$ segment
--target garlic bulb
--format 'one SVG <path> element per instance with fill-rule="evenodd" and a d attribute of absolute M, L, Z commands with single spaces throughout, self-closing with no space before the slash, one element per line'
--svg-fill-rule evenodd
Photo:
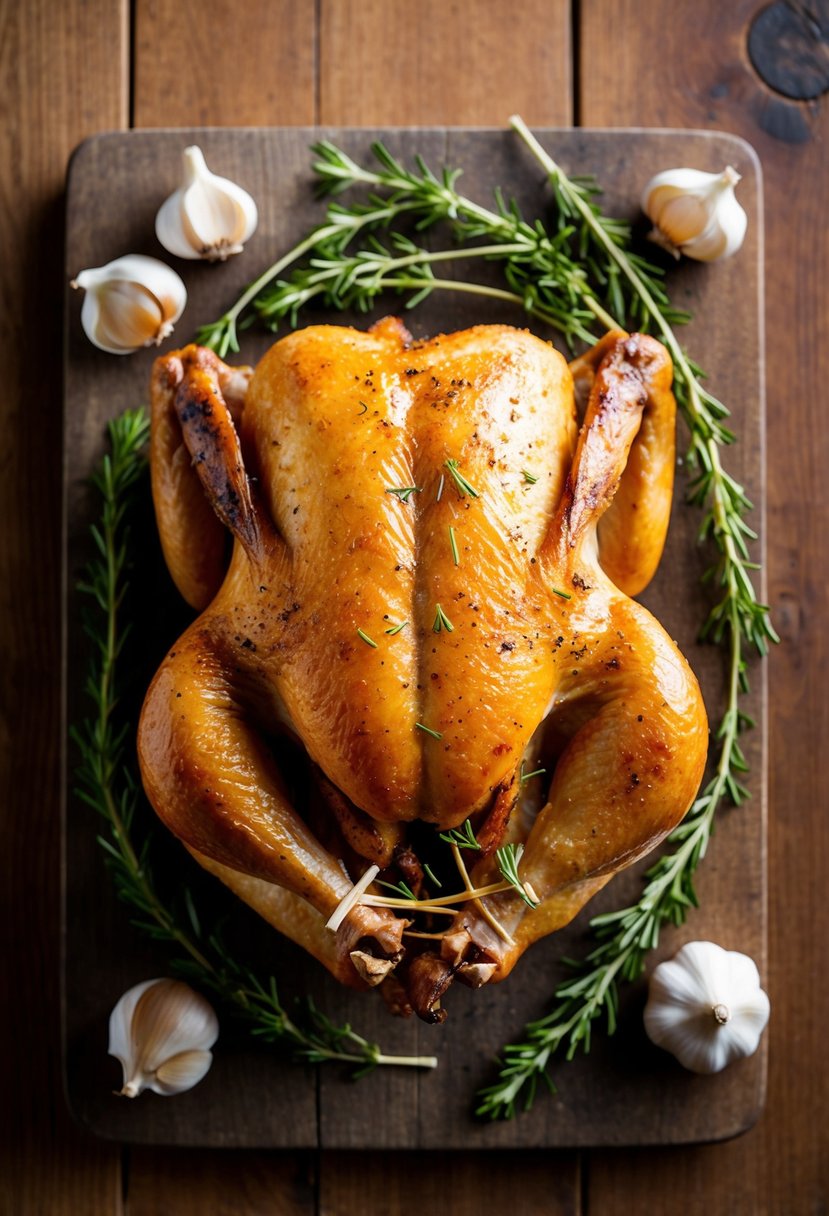
<path fill-rule="evenodd" d="M 163 262 L 143 255 L 126 255 L 101 267 L 84 270 L 69 284 L 76 289 L 81 288 L 86 292 L 81 312 L 81 322 L 86 335 L 95 346 L 109 353 L 124 355 L 146 346 L 158 345 L 170 335 L 186 304 L 187 293 L 181 277 Z"/>
<path fill-rule="evenodd" d="M 760 986 L 759 972 L 752 959 L 743 954 L 725 950 L 713 942 L 693 942 L 684 946 L 674 958 L 657 966 L 651 978 L 644 1018 L 646 1033 L 655 1044 L 673 1053 L 685 1068 L 698 1073 L 715 1073 L 736 1060 L 754 1054 L 769 1017 L 769 999 Z"/>
<path fill-rule="evenodd" d="M 711 261 L 731 256 L 742 246 L 747 226 L 746 213 L 736 198 L 734 188 L 741 178 L 729 165 L 722 173 L 716 174 L 685 168 L 667 170 L 653 177 L 642 192 L 641 207 L 655 225 L 648 237 L 678 258 L 681 253 L 696 260 Z"/>
<path fill-rule="evenodd" d="M 218 1036 L 218 1021 L 210 1003 L 185 983 L 169 979 L 155 979 L 135 985 L 122 996 L 112 1011 L 109 1022 L 109 1054 L 119 1059 L 122 1065 L 124 1082 L 120 1094 L 133 1098 L 148 1088 L 161 1095 L 173 1095 L 192 1088 L 205 1076 L 212 1062 L 211 1048 Z"/>
<path fill-rule="evenodd" d="M 179 257 L 190 259 L 225 260 L 229 256 L 239 253 L 256 228 L 258 220 L 257 207 L 252 197 L 232 181 L 214 174 L 209 170 L 199 146 L 190 146 L 183 151 L 184 179 L 182 186 L 165 201 L 157 214 L 155 226 L 158 240 L 167 251 Z"/>

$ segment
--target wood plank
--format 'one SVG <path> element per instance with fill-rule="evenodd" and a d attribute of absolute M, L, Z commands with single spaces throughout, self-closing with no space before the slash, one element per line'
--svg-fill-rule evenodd
<path fill-rule="evenodd" d="M 67 156 L 75 144 L 97 126 L 120 127 L 126 122 L 126 4 L 102 0 L 33 1 L 25 5 L 4 1 L 0 6 L 3 69 L 0 75 L 0 151 L 3 167 L 3 205 L 0 209 L 0 330 L 2 334 L 4 387 L 0 413 L 5 442 L 0 481 L 0 655 L 0 807 L 0 886 L 3 892 L 0 943 L 4 972 L 0 1010 L 0 1090 L 0 1211 L 114 1215 L 120 1208 L 120 1155 L 115 1148 L 88 1140 L 70 1122 L 63 1098 L 59 1048 L 58 932 L 60 839 L 55 815 L 59 800 L 60 529 L 59 444 L 43 438 L 60 430 L 62 299 L 62 189 Z"/>
<path fill-rule="evenodd" d="M 767 6 L 745 0 L 726 5 L 710 0 L 678 7 L 670 0 L 649 0 L 647 21 L 637 0 L 590 0 L 582 5 L 581 120 L 588 125 L 666 124 L 731 129 L 753 142 L 763 160 L 766 188 L 768 395 L 768 584 L 773 616 L 783 641 L 770 660 L 769 990 L 771 999 L 769 1092 L 766 1112 L 755 1130 L 728 1145 L 655 1154 L 594 1154 L 588 1189 L 591 1210 L 609 1214 L 643 1210 L 656 1214 L 675 1210 L 677 1193 L 690 1216 L 714 1211 L 787 1213 L 824 1210 L 829 1200 L 829 1172 L 823 1111 L 829 1080 L 824 1024 L 829 995 L 824 946 L 829 936 L 829 910 L 821 883 L 829 860 L 825 805 L 829 758 L 821 742 L 827 735 L 829 567 L 825 539 L 829 517 L 825 478 L 829 449 L 821 395 L 814 390 L 829 377 L 829 358 L 823 330 L 829 304 L 825 270 L 829 248 L 823 201 L 829 188 L 829 164 L 824 153 L 829 117 L 825 103 L 799 104 L 780 96 L 758 79 L 745 50 L 752 18 Z M 795 74 L 826 51 L 827 4 L 809 7 L 816 21 L 806 22 L 807 42 L 784 48 Z M 796 20 L 802 6 L 779 4 Z"/>
<path fill-rule="evenodd" d="M 113 1065 L 103 1056 L 106 1014 L 122 990 L 164 967 L 167 954 L 152 950 L 129 930 L 126 911 L 113 904 L 84 806 L 69 802 L 72 863 L 68 869 L 67 1009 L 70 1094 L 83 1121 L 106 1134 L 145 1143 L 234 1146 L 327 1147 L 458 1149 L 673 1142 L 734 1134 L 754 1118 L 764 1087 L 764 1052 L 717 1079 L 693 1079 L 648 1045 L 640 1025 L 641 988 L 627 993 L 618 1039 L 596 1044 L 592 1054 L 556 1070 L 562 1094 L 510 1124 L 481 1125 L 471 1117 L 474 1090 L 488 1078 L 488 1061 L 530 1016 L 543 1012 L 566 957 L 583 953 L 586 922 L 591 913 L 628 901 L 639 888 L 636 874 L 621 875 L 574 925 L 537 946 L 504 986 L 451 992 L 449 1021 L 442 1028 L 390 1019 L 381 1002 L 341 990 L 291 948 L 274 949 L 273 935 L 235 903 L 227 907 L 249 941 L 251 963 L 275 965 L 287 997 L 310 987 L 337 1020 L 347 1019 L 388 1052 L 437 1053 L 443 1064 L 435 1073 L 380 1069 L 360 1082 L 360 1107 L 385 1112 L 382 1119 L 355 1119 L 353 1084 L 328 1068 L 320 1073 L 318 1111 L 311 1079 L 226 1029 L 212 1072 L 197 1090 L 169 1101 L 116 1102 L 110 1095 Z M 149 219 L 177 171 L 181 147 L 190 140 L 203 144 L 209 162 L 247 185 L 261 204 L 260 228 L 249 253 L 221 267 L 181 266 L 191 295 L 176 343 L 198 322 L 221 314 L 256 268 L 292 244 L 313 220 L 307 148 L 313 132 L 299 129 L 135 132 L 88 142 L 73 162 L 69 204 L 69 268 L 110 257 L 123 248 L 150 250 Z M 701 276 L 692 268 L 676 272 L 676 294 L 700 314 L 687 333 L 688 347 L 707 351 L 706 363 L 723 394 L 740 405 L 739 422 L 747 441 L 735 451 L 735 470 L 761 500 L 759 425 L 761 400 L 757 310 L 759 227 L 756 167 L 745 145 L 723 136 L 550 132 L 542 135 L 573 173 L 602 166 L 609 209 L 624 212 L 636 207 L 630 180 L 650 173 L 679 141 L 687 158 L 726 157 L 741 170 L 753 227 L 742 258 Z M 69 305 L 66 431 L 71 570 L 80 568 L 90 504 L 82 482 L 100 448 L 104 423 L 117 403 L 142 399 L 153 351 L 117 361 L 93 349 L 80 331 L 78 300 Z M 729 934 L 729 943 L 763 959 L 762 807 L 724 822 L 700 888 L 704 906 L 692 925 L 695 935 Z M 536 169 L 512 132 L 440 130 L 386 132 L 391 152 L 410 160 L 417 149 L 433 164 L 462 163 L 471 195 L 486 201 L 496 180 L 512 191 L 527 214 L 544 210 Z M 722 670 L 719 652 L 694 641 L 708 599 L 698 584 L 697 512 L 677 501 L 666 557 L 646 600 L 698 670 L 713 718 L 720 703 Z M 186 618 L 159 564 L 149 517 L 139 558 L 149 563 L 135 583 L 152 587 L 151 600 L 136 612 L 144 651 L 131 660 L 139 699 L 164 649 L 173 642 Z M 433 297 L 406 318 L 416 336 L 462 327 L 480 320 L 525 320 L 454 294 Z M 70 620 L 70 718 L 81 712 L 83 658 L 75 599 Z M 360 160 L 367 155 L 372 132 L 332 132 Z M 270 343 L 269 334 L 245 330 L 242 359 L 255 361 Z M 155 873 L 173 865 L 179 881 L 179 846 L 163 836 Z M 755 772 L 762 768 L 762 730 L 746 741 Z M 386 299 L 368 317 L 337 316 L 366 325 L 389 310 Z M 762 687 L 757 685 L 749 709 L 762 718 Z M 200 875 L 190 871 L 184 881 L 199 884 Z M 219 900 L 211 885 L 201 897 Z"/>
<path fill-rule="evenodd" d="M 234 5 L 232 11 L 220 0 L 135 0 L 135 24 L 133 125 L 137 127 L 278 125 L 309 124 L 316 120 L 316 0 L 250 0 Z"/>
<path fill-rule="evenodd" d="M 564 126 L 572 120 L 570 5 L 563 0 L 529 0 L 521 6 L 521 21 L 507 18 L 508 6 L 498 0 L 484 0 L 472 9 L 453 0 L 428 0 L 415 6 L 405 0 L 322 0 L 320 83 L 320 121 L 341 124 L 502 124 L 507 115 L 519 110 L 533 123 Z M 410 1158 L 395 1157 L 390 1171 L 387 1155 L 360 1158 L 367 1165 L 362 1178 L 358 1169 L 347 1170 L 343 1159 L 323 1152 L 320 1162 L 322 1203 L 344 1214 L 364 1210 L 385 1210 L 384 1187 L 404 1195 L 419 1196 L 424 1181 Z M 503 1169 L 499 1162 L 456 1152 L 449 1178 L 461 1173 L 469 1182 L 462 1195 L 455 1192 L 452 1205 L 439 1204 L 461 1212 L 485 1211 Z M 578 1207 L 577 1157 L 559 1158 L 556 1192 L 564 1206 Z M 362 1201 L 367 1178 L 373 1189 L 374 1205 Z M 376 69 L 390 62 L 390 70 Z"/>
<path fill-rule="evenodd" d="M 570 8 L 569 0 L 522 0 L 519 19 L 512 19 L 503 0 L 477 0 L 473 8 L 457 0 L 338 0 L 322 0 L 320 36 L 320 122 L 345 126 L 450 125 L 501 125 L 512 112 L 521 111 L 528 121 L 546 125 L 568 125 L 572 120 Z"/>
<path fill-rule="evenodd" d="M 215 0 L 137 0 L 135 22 L 134 122 L 138 125 L 313 123 L 316 119 L 317 17 L 315 0 L 257 0 L 235 7 L 230 28 L 226 6 Z M 227 1210 L 238 1216 L 263 1212 L 309 1214 L 315 1210 L 314 1191 L 303 1182 L 296 1166 L 277 1155 L 170 1153 L 165 1154 L 132 1152 L 129 1177 L 129 1207 L 155 1215 L 170 1194 L 176 1197 L 169 1210 L 177 1213 L 192 1210 L 208 1216 Z M 210 67 L 210 74 L 179 71 L 182 45 L 190 46 L 193 27 Z M 179 39 L 167 37 L 170 30 L 178 32 Z M 216 30 L 221 50 L 216 53 Z"/>
<path fill-rule="evenodd" d="M 315 1194 L 315 1166 L 312 1153 L 287 1155 L 241 1151 L 220 1153 L 198 1150 L 138 1148 L 130 1153 L 126 1216 L 309 1216 L 316 1211 Z"/>
<path fill-rule="evenodd" d="M 451 1212 L 453 1216 L 479 1216 L 486 1211 L 514 1211 L 523 1216 L 576 1216 L 580 1211 L 577 1154 L 565 1153 L 509 1152 L 482 1158 L 479 1154 L 432 1152 L 425 1161 L 421 1155 L 408 1153 L 360 1154 L 324 1153 L 321 1162 L 319 1216 L 354 1216 L 355 1212 L 381 1213 L 385 1216 L 416 1216 L 429 1212 Z"/>

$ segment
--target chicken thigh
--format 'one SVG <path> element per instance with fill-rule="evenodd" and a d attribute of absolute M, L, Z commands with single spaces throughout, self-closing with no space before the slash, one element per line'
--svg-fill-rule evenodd
<path fill-rule="evenodd" d="M 552 346 L 522 330 L 487 325 L 417 343 L 390 317 L 368 331 L 317 325 L 274 344 L 255 371 L 228 368 L 213 353 L 193 345 L 158 359 L 153 372 L 151 461 L 155 507 L 165 558 L 178 588 L 199 615 L 168 653 L 146 697 L 137 739 L 144 787 L 159 816 L 205 866 L 352 987 L 372 986 L 396 970 L 413 1008 L 428 1020 L 442 1020 L 441 996 L 455 977 L 474 985 L 503 979 L 529 944 L 564 925 L 609 877 L 654 847 L 684 815 L 702 779 L 708 728 L 697 682 L 677 648 L 650 614 L 631 598 L 651 579 L 664 545 L 673 483 L 675 410 L 669 356 L 653 338 L 614 332 L 569 368 Z M 334 935 L 326 923 L 371 863 L 421 896 L 451 853 L 441 835 L 467 822 L 479 845 L 471 874 L 462 864 L 453 885 L 498 886 L 497 847 L 510 842 L 525 846 L 519 872 L 530 899 L 511 889 L 456 903 L 440 916 L 358 900 Z M 587 400 L 583 426 L 578 429 L 574 385 Z"/>

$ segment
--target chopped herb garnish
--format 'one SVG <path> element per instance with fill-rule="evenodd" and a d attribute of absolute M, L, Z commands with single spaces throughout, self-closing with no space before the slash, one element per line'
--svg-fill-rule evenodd
<path fill-rule="evenodd" d="M 552 588 L 553 593 L 566 600 L 570 600 L 572 598 L 572 594 L 555 587 Z"/>
<path fill-rule="evenodd" d="M 522 473 L 526 483 L 530 484 L 534 484 L 538 481 L 538 477 L 532 474 L 527 470 L 523 468 Z"/>
<path fill-rule="evenodd" d="M 408 487 L 387 488 L 384 493 L 396 495 L 404 503 L 408 503 L 413 493 L 421 493 L 423 488 L 415 486 L 406 486 Z"/>
<path fill-rule="evenodd" d="M 356 631 L 361 640 L 371 647 L 376 649 L 378 644 L 359 627 Z"/>
<path fill-rule="evenodd" d="M 468 818 L 459 828 L 453 828 L 444 833 L 440 833 L 440 839 L 451 845 L 455 845 L 459 848 L 466 849 L 480 850 L 481 847 L 476 838 L 472 829 L 471 823 Z"/>
<path fill-rule="evenodd" d="M 386 888 L 396 893 L 405 899 L 416 900 L 417 898 L 414 893 L 403 880 L 397 885 L 382 881 L 378 881 L 378 885 Z"/>
<path fill-rule="evenodd" d="M 409 623 L 408 619 L 400 623 L 385 629 L 385 634 L 389 636 L 394 636 L 405 628 Z"/>
<path fill-rule="evenodd" d="M 511 885 L 530 908 L 535 908 L 539 902 L 529 895 L 518 874 L 518 866 L 524 851 L 523 845 L 513 843 L 501 847 L 495 852 L 500 872 L 505 881 Z"/>
<path fill-rule="evenodd" d="M 416 722 L 415 727 L 434 738 L 439 740 L 443 737 L 442 733 L 432 729 L 420 722 Z"/>
<path fill-rule="evenodd" d="M 423 863 L 423 870 L 426 875 L 437 888 L 442 888 L 442 884 L 438 879 L 428 864 Z"/>
<path fill-rule="evenodd" d="M 452 632 L 454 627 L 438 602 L 436 609 L 435 619 L 432 628 L 434 633 L 439 633 L 443 628 L 448 632 Z"/>
<path fill-rule="evenodd" d="M 441 473 L 437 492 L 436 497 L 436 501 L 440 501 L 442 496 L 445 480 L 445 475 Z"/>
<path fill-rule="evenodd" d="M 451 525 L 448 529 L 451 549 L 455 566 L 459 566 L 459 556 L 454 529 Z"/>
<path fill-rule="evenodd" d="M 523 783 L 533 778 L 546 772 L 546 768 L 540 768 L 527 773 L 524 772 L 524 762 L 522 761 L 520 769 L 519 779 L 521 783 Z"/>
<path fill-rule="evenodd" d="M 458 467 L 458 461 L 450 458 L 446 460 L 445 465 L 454 481 L 460 497 L 470 496 L 474 498 L 479 497 L 479 493 L 468 481 L 460 471 Z"/>

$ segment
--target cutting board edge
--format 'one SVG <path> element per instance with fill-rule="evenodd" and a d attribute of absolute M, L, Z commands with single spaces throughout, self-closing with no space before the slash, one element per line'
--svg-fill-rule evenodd
<path fill-rule="evenodd" d="M 528 1140 L 525 1147 L 540 1148 L 629 1147 L 633 1145 L 715 1143 L 739 1136 L 752 1127 L 761 1113 L 765 1099 L 767 1067 L 767 1041 L 764 1037 L 759 1054 L 762 1058 L 762 1070 L 755 1108 L 713 1139 L 639 1140 L 628 1143 L 594 1139 L 556 1142 L 552 1147 L 549 1142 Z M 69 794 L 68 777 L 69 745 L 66 732 L 67 724 L 66 667 L 64 662 L 62 676 L 61 812 L 61 995 L 62 1040 L 65 1060 L 67 1031 L 66 1012 L 66 949 L 67 911 L 65 895 L 66 863 L 66 806 Z M 101 141 L 169 134 L 178 131 L 213 131 L 225 134 L 235 130 L 267 134 L 271 131 L 372 131 L 378 129 L 332 127 L 266 128 L 181 127 L 146 131 L 115 131 L 98 133 L 81 142 L 71 155 L 67 170 L 67 188 L 71 189 L 72 175 L 83 159 L 84 149 Z M 714 139 L 723 138 L 742 148 L 752 161 L 757 173 L 758 196 L 762 200 L 762 167 L 756 152 L 748 142 L 730 132 L 665 128 L 591 128 L 539 127 L 534 129 L 541 133 L 644 135 L 694 135 Z M 766 863 L 768 786 L 764 770 L 760 783 L 761 818 L 763 827 L 762 904 L 762 938 L 765 952 L 767 948 L 767 870 Z M 64 448 L 63 506 L 62 524 L 64 540 L 62 556 L 64 605 L 69 594 L 66 538 L 68 527 L 68 479 L 66 453 Z M 435 126 L 386 128 L 390 132 L 484 132 L 503 133 L 502 127 Z M 768 748 L 767 668 L 764 663 L 754 677 L 761 686 L 762 721 L 764 769 L 767 764 Z M 70 1092 L 64 1066 L 64 1090 L 69 1110 L 78 1126 L 105 1139 L 121 1139 L 107 1135 L 107 1128 L 97 1127 L 76 1110 Z M 760 288 L 758 301 L 760 316 L 760 373 L 762 382 L 765 378 L 762 296 L 762 245 L 760 252 Z M 761 466 L 765 482 L 765 402 L 763 394 L 760 410 Z M 187 1146 L 238 1147 L 199 1139 L 191 1141 L 182 1139 L 175 1142 Z M 270 1142 L 250 1139 L 243 1142 L 246 1147 L 281 1149 Z M 764 559 L 766 502 L 764 491 L 760 497 Z M 67 615 L 64 611 L 62 618 L 62 644 L 64 656 L 68 645 Z M 143 1144 L 161 1144 L 167 1142 L 156 1138 L 135 1138 L 129 1142 Z M 509 1146 L 481 1145 L 481 1149 L 513 1151 Z M 343 1145 L 353 1151 L 371 1151 L 370 1146 L 360 1147 Z M 296 1144 L 293 1148 L 317 1148 L 317 1143 Z M 333 1142 L 323 1147 L 333 1149 L 341 1146 Z M 68 271 L 69 244 L 67 238 L 66 251 Z M 68 330 L 68 316 L 64 329 L 65 341 Z M 765 585 L 765 563 L 762 580 Z M 411 1149 L 411 1144 L 398 1146 Z"/>

